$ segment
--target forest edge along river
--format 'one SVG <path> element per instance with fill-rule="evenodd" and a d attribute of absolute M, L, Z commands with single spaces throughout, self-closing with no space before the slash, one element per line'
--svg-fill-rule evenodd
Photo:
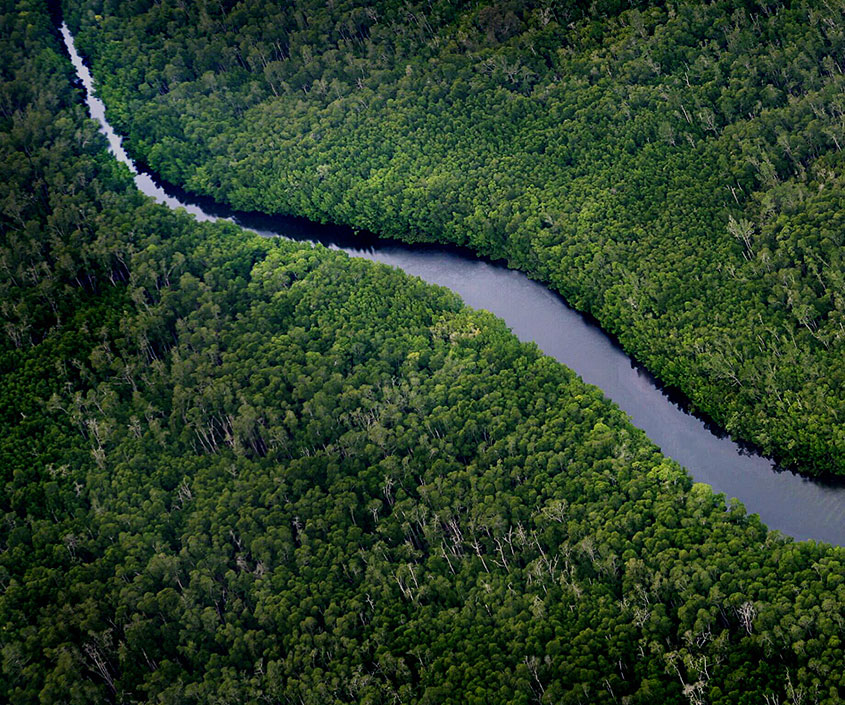
<path fill-rule="evenodd" d="M 749 513 L 756 513 L 767 526 L 797 539 L 814 539 L 845 546 L 845 482 L 814 479 L 779 469 L 773 461 L 730 439 L 682 408 L 682 404 L 666 393 L 646 370 L 634 363 L 620 347 L 594 323 L 567 306 L 561 297 L 522 273 L 476 257 L 467 250 L 448 246 L 413 245 L 368 236 L 360 237 L 346 227 L 319 225 L 296 218 L 240 213 L 172 187 L 163 187 L 153 176 L 138 168 L 122 147 L 121 139 L 105 119 L 105 106 L 94 94 L 92 75 L 75 48 L 73 37 L 64 23 L 60 29 L 78 77 L 85 90 L 85 99 L 91 116 L 99 122 L 112 154 L 131 169 L 136 185 L 145 194 L 173 209 L 182 208 L 200 220 L 226 220 L 265 236 L 321 243 L 355 256 L 390 265 L 433 284 L 447 287 L 459 295 L 468 306 L 487 310 L 503 319 L 521 341 L 536 343 L 543 352 L 566 365 L 588 383 L 597 386 L 632 419 L 665 454 L 685 467 L 696 481 L 710 484 L 714 490 L 741 501 Z"/>

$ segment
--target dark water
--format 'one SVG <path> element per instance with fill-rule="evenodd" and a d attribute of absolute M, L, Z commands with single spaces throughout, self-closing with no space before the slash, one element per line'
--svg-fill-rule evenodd
<path fill-rule="evenodd" d="M 139 190 L 173 209 L 183 208 L 200 220 L 226 219 L 262 234 L 318 242 L 353 255 L 397 267 L 428 282 L 445 286 L 458 293 L 469 306 L 488 310 L 502 318 L 522 341 L 535 341 L 544 352 L 576 371 L 585 381 L 601 388 L 666 454 L 686 467 L 696 481 L 710 484 L 717 491 L 740 500 L 750 513 L 757 513 L 768 526 L 796 538 L 820 540 L 845 545 L 845 483 L 813 480 L 780 469 L 770 460 L 710 429 L 703 421 L 685 412 L 677 402 L 661 390 L 650 374 L 634 363 L 600 328 L 567 306 L 560 297 L 521 273 L 507 269 L 504 265 L 483 261 L 458 248 L 414 246 L 367 236 L 362 238 L 346 228 L 314 224 L 301 219 L 240 213 L 169 187 L 165 190 L 151 175 L 138 170 L 121 145 L 121 139 L 106 121 L 104 104 L 94 96 L 92 77 L 75 49 L 72 36 L 64 23 L 61 31 L 85 93 L 91 116 L 100 122 L 113 154 L 131 169 Z"/>

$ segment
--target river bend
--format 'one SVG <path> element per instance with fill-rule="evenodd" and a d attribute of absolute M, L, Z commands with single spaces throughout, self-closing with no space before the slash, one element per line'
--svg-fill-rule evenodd
<path fill-rule="evenodd" d="M 92 75 L 75 49 L 74 40 L 65 23 L 60 29 L 78 77 L 84 87 L 87 107 L 109 141 L 109 151 L 132 171 L 136 185 L 145 194 L 173 209 L 183 208 L 200 220 L 226 219 L 262 235 L 321 243 L 354 256 L 395 266 L 430 283 L 445 286 L 457 293 L 468 306 L 488 310 L 503 319 L 520 340 L 534 342 L 547 354 L 574 370 L 584 381 L 597 386 L 631 418 L 665 454 L 685 466 L 696 481 L 710 484 L 714 490 L 739 499 L 750 513 L 757 513 L 768 527 L 798 539 L 815 539 L 845 546 L 845 482 L 812 479 L 778 468 L 771 460 L 709 428 L 705 422 L 682 409 L 641 365 L 636 364 L 598 326 L 567 306 L 561 297 L 528 277 L 501 264 L 484 261 L 457 247 L 411 245 L 370 236 L 360 237 L 343 227 L 319 225 L 301 219 L 240 213 L 172 187 L 165 188 L 150 174 L 139 169 L 123 149 L 120 138 L 106 120 L 104 103 L 95 96 Z"/>

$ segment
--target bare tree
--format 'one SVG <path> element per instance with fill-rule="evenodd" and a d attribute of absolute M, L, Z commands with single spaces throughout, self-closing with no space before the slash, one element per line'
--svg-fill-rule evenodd
<path fill-rule="evenodd" d="M 753 625 L 753 621 L 757 613 L 755 608 L 752 602 L 747 601 L 740 605 L 736 610 L 741 624 L 749 635 L 752 633 Z"/>

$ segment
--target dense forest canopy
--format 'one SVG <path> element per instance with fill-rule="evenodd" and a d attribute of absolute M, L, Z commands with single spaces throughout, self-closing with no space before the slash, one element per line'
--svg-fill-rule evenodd
<path fill-rule="evenodd" d="M 262 239 L 225 224 L 201 224 L 149 201 L 135 190 L 126 168 L 113 161 L 85 111 L 45 3 L 35 0 L 0 0 L 0 293 L 4 332 L 0 355 L 0 701 L 14 703 L 521 703 L 840 703 L 845 692 L 842 669 L 845 622 L 845 550 L 811 542 L 797 544 L 773 532 L 670 462 L 600 392 L 514 337 L 491 315 L 465 309 L 454 295 L 397 272 L 321 248 Z"/>
<path fill-rule="evenodd" d="M 112 119 L 129 138 L 131 152 L 172 182 L 246 210 L 293 213 L 413 240 L 450 240 L 503 259 L 554 286 L 575 306 L 591 313 L 666 384 L 680 388 L 696 406 L 734 434 L 811 473 L 845 473 L 845 292 L 842 146 L 845 142 L 845 20 L 842 0 L 617 2 L 301 1 L 286 3 L 250 0 L 215 2 L 67 0 L 67 16 L 94 68 Z"/>

